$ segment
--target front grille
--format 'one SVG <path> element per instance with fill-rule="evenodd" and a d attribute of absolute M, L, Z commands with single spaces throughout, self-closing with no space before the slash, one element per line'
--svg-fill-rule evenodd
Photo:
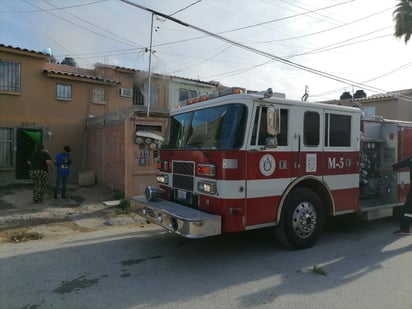
<path fill-rule="evenodd" d="M 194 182 L 193 177 L 189 177 L 189 176 L 173 174 L 173 187 L 175 188 L 182 189 L 188 191 L 193 191 L 193 184 Z"/>
<path fill-rule="evenodd" d="M 186 205 L 193 208 L 198 208 L 197 201 L 198 201 L 197 196 L 193 194 L 194 188 L 194 162 L 173 161 L 172 166 L 172 175 L 173 183 L 172 194 L 172 198 L 175 202 Z"/>
<path fill-rule="evenodd" d="M 194 164 L 195 163 L 191 162 L 173 161 L 173 174 L 178 174 L 192 176 L 193 178 L 194 174 Z"/>
<path fill-rule="evenodd" d="M 174 161 L 173 163 L 173 167 L 172 171 L 173 175 L 173 187 L 175 188 L 182 189 L 188 191 L 193 192 L 194 188 L 194 163 L 192 162 L 188 162 Z"/>

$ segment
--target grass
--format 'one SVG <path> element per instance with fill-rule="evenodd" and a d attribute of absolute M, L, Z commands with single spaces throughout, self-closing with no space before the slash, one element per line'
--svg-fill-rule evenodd
<path fill-rule="evenodd" d="M 309 270 L 315 274 L 320 275 L 326 276 L 327 274 L 327 273 L 321 266 L 315 265 Z"/>
<path fill-rule="evenodd" d="M 129 200 L 125 199 L 122 199 L 117 207 L 118 208 L 120 209 L 121 213 L 126 214 L 130 214 L 132 211 Z"/>

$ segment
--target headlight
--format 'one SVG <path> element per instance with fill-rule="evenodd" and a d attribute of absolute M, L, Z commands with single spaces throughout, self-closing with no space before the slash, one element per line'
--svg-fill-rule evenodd
<path fill-rule="evenodd" d="M 159 183 L 164 184 L 168 184 L 168 175 L 162 174 L 160 174 L 156 176 L 156 181 Z"/>
<path fill-rule="evenodd" d="M 216 189 L 216 183 L 200 181 L 198 183 L 198 191 L 207 193 L 212 194 L 216 194 L 217 190 Z"/>

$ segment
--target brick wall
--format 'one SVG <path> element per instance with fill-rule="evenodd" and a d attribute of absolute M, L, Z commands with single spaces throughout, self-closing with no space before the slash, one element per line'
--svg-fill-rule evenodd
<path fill-rule="evenodd" d="M 87 153 L 88 170 L 95 171 L 97 183 L 102 184 L 118 191 L 124 192 L 125 184 L 125 136 L 124 122 L 121 123 L 98 127 L 89 128 L 87 132 L 88 136 L 88 155 Z"/>

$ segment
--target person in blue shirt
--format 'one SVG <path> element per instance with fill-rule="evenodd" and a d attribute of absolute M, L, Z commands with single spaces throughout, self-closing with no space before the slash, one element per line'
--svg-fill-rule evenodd
<path fill-rule="evenodd" d="M 57 199 L 58 197 L 59 191 L 61 191 L 61 197 L 66 199 L 66 191 L 67 181 L 70 171 L 70 167 L 72 162 L 71 159 L 71 150 L 70 146 L 63 146 L 63 151 L 59 153 L 55 156 L 55 162 L 57 173 L 55 190 L 54 191 L 54 198 Z"/>

